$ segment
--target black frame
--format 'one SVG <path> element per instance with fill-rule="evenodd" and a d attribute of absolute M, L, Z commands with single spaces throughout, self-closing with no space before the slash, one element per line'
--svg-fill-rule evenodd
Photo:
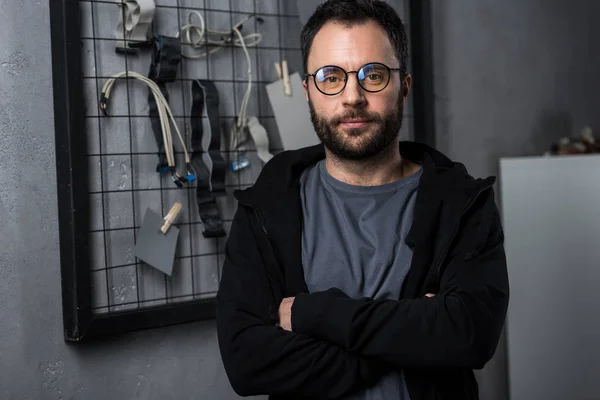
<path fill-rule="evenodd" d="M 434 147 L 436 143 L 435 124 L 435 107 L 433 61 L 433 42 L 431 0 L 409 0 L 409 6 L 412 60 L 413 87 L 412 91 L 413 99 L 414 124 L 413 129 L 415 141 Z"/>
<path fill-rule="evenodd" d="M 82 74 L 80 16 L 78 0 L 49 0 L 50 12 L 53 79 L 58 206 L 64 337 L 67 342 L 78 342 L 107 335 L 215 318 L 216 314 L 215 299 L 196 300 L 132 310 L 110 312 L 106 314 L 94 314 L 92 307 L 92 290 L 91 271 L 89 267 L 89 208 L 87 163 L 85 153 L 77 150 L 86 148 L 85 122 Z M 414 104 L 415 140 L 434 145 L 433 93 L 431 51 L 431 18 L 429 0 L 409 0 L 413 67 L 415 77 Z"/>
<path fill-rule="evenodd" d="M 78 149 L 86 149 L 85 129 L 80 34 L 79 0 L 50 0 L 50 11 L 53 79 L 58 205 L 64 337 L 66 341 L 75 342 L 106 335 L 214 318 L 216 314 L 215 299 L 196 300 L 132 310 L 116 311 L 105 314 L 94 314 L 92 308 L 92 292 L 91 271 L 88 264 L 89 254 L 88 232 L 89 228 L 89 210 L 87 162 L 85 154 Z"/>
<path fill-rule="evenodd" d="M 358 83 L 361 88 L 367 92 L 372 93 L 377 93 L 382 91 L 388 86 L 391 79 L 391 71 L 401 71 L 401 68 L 393 68 L 379 62 L 373 62 L 364 65 L 360 67 L 357 71 L 345 71 L 342 67 L 335 65 L 326 65 L 318 69 L 313 73 L 305 73 L 305 80 L 309 77 L 313 77 L 313 82 L 318 91 L 327 96 L 334 96 L 340 94 L 345 88 L 347 84 L 348 79 L 348 75 L 352 73 L 357 74 Z M 358 74 L 365 66 L 370 65 L 376 65 L 380 65 L 386 68 L 388 72 L 388 79 L 385 85 L 381 89 L 373 91 L 367 89 L 363 87 L 358 78 Z M 344 86 L 338 92 L 334 93 L 326 93 L 321 90 L 318 85 L 316 80 L 316 76 L 323 68 L 336 68 L 344 72 L 345 77 Z M 406 76 L 403 76 L 402 79 L 404 80 Z"/>

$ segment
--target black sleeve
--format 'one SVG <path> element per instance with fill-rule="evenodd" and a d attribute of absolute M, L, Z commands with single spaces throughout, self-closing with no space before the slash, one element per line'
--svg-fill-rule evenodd
<path fill-rule="evenodd" d="M 323 339 L 341 346 L 354 354 L 394 364 L 398 367 L 453 368 L 462 367 L 476 369 L 482 368 L 493 356 L 503 327 L 509 299 L 509 289 L 501 223 L 497 208 L 492 195 L 484 196 L 484 204 L 479 204 L 476 212 L 467 216 L 447 261 L 443 265 L 439 292 L 435 297 L 392 301 L 381 301 L 369 299 L 352 299 L 338 289 L 333 288 L 323 292 L 297 295 L 292 309 L 292 330 Z M 482 231 L 482 226 L 490 228 Z"/>
<path fill-rule="evenodd" d="M 391 370 L 390 366 L 374 360 L 368 361 L 362 357 L 350 354 L 340 346 L 303 334 L 286 331 L 274 325 L 270 315 L 276 300 L 278 309 L 280 299 L 272 300 L 270 286 L 275 282 L 270 282 L 265 271 L 249 219 L 250 215 L 242 205 L 236 213 L 228 240 L 221 282 L 217 297 L 217 321 L 218 339 L 225 370 L 235 392 L 243 396 L 264 394 L 284 395 L 290 398 L 315 396 L 320 399 L 336 398 L 373 385 L 386 372 Z"/>

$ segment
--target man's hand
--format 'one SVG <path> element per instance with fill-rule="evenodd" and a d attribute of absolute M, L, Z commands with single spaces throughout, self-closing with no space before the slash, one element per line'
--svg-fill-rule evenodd
<path fill-rule="evenodd" d="M 428 293 L 424 296 L 427 297 L 433 297 L 436 295 L 432 293 Z"/>
<path fill-rule="evenodd" d="M 279 321 L 278 325 L 287 331 L 292 331 L 291 320 L 291 309 L 294 302 L 295 297 L 289 297 L 283 299 L 279 307 L 278 313 Z"/>

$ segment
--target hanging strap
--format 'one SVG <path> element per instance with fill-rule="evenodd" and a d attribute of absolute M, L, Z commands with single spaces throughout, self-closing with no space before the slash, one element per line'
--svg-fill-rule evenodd
<path fill-rule="evenodd" d="M 150 67 L 149 78 L 159 84 L 173 81 L 176 79 L 177 71 L 181 58 L 181 43 L 179 38 L 159 35 L 154 37 L 153 44 L 153 56 Z"/>
<path fill-rule="evenodd" d="M 248 128 L 251 136 L 254 142 L 258 157 L 266 164 L 273 156 L 269 151 L 269 141 L 266 130 L 260 123 L 257 117 L 253 116 L 247 118 Z"/>
<path fill-rule="evenodd" d="M 154 37 L 152 42 L 153 48 L 153 54 L 148 77 L 155 82 L 156 82 L 166 100 L 169 101 L 168 91 L 166 89 L 166 83 L 174 81 L 176 78 L 178 66 L 181 60 L 181 41 L 177 38 L 158 35 Z M 148 95 L 149 113 L 151 124 L 158 150 L 158 155 L 159 161 L 156 170 L 158 172 L 168 172 L 175 173 L 174 168 L 169 168 L 166 157 L 162 134 L 161 122 L 159 117 L 157 103 L 150 89 Z M 185 178 L 174 179 L 175 184 L 181 188 L 185 182 Z"/>
<path fill-rule="evenodd" d="M 213 82 L 206 80 L 196 80 L 197 84 L 202 88 L 204 95 L 204 102 L 209 129 L 208 136 L 208 149 L 203 155 L 205 164 L 209 167 L 211 192 L 218 196 L 226 195 L 225 184 L 225 178 L 227 165 L 221 154 L 221 133 L 219 115 L 219 95 L 216 87 Z"/>
<path fill-rule="evenodd" d="M 192 154 L 191 163 L 197 179 L 196 196 L 199 215 L 205 227 L 203 237 L 221 237 L 226 235 L 223 228 L 222 219 L 214 197 L 216 187 L 219 195 L 225 194 L 224 178 L 225 174 L 225 162 L 218 151 L 219 160 L 213 158 L 215 141 L 220 148 L 220 133 L 218 122 L 215 130 L 214 114 L 218 112 L 218 95 L 216 88 L 212 82 L 203 80 L 193 80 L 192 87 L 191 130 L 192 130 L 191 149 Z M 202 115 L 205 109 L 210 129 L 204 134 Z M 214 179 L 215 171 L 219 180 L 222 173 L 222 182 Z M 216 99 L 217 109 L 214 107 Z M 218 120 L 218 113 L 215 118 Z"/>

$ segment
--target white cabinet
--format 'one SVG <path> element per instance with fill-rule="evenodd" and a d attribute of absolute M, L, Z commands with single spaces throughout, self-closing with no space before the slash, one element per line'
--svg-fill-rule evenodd
<path fill-rule="evenodd" d="M 500 159 L 500 192 L 511 293 L 507 322 L 509 381 L 511 400 L 575 400 L 600 399 L 600 155 L 577 156 Z"/>

